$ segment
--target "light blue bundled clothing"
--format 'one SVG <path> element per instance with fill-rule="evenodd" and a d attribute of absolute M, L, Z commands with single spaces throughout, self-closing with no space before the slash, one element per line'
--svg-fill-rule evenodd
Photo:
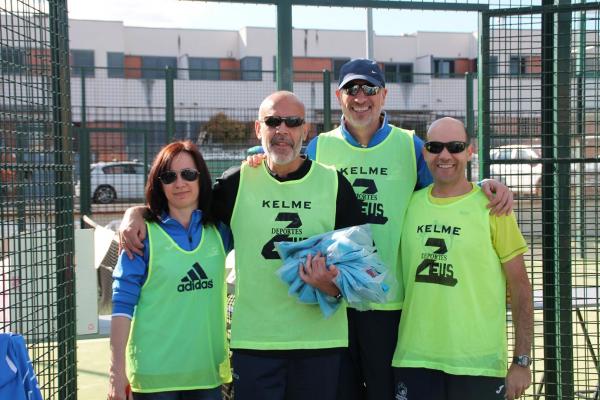
<path fill-rule="evenodd" d="M 35 373 L 32 364 L 30 360 L 25 342 L 21 335 L 9 333 L 0 333 L 0 399 L 21 400 L 42 400 L 42 398 Z"/>
<path fill-rule="evenodd" d="M 275 247 L 284 263 L 276 272 L 281 279 L 289 285 L 288 293 L 297 298 L 300 302 L 308 304 L 318 304 L 324 315 L 328 317 L 338 309 L 340 304 L 336 299 L 323 293 L 319 290 L 304 282 L 299 276 L 298 269 L 300 264 L 304 264 L 309 253 L 314 256 L 319 252 L 325 257 L 327 265 L 335 265 L 339 272 L 334 282 L 349 305 L 359 310 L 369 309 L 369 303 L 385 303 L 392 291 L 390 286 L 383 281 L 389 271 L 379 257 L 371 235 L 370 225 L 366 224 L 324 233 L 299 242 L 275 242 Z"/>

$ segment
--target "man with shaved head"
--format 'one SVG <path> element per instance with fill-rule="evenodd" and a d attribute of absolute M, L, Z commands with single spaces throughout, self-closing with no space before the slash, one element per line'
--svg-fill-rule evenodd
<path fill-rule="evenodd" d="M 236 255 L 236 299 L 231 326 L 231 341 L 235 399 L 240 400 L 336 400 L 342 350 L 348 347 L 348 328 L 345 308 L 342 304 L 335 314 L 326 320 L 317 305 L 302 304 L 288 294 L 288 288 L 274 273 L 282 265 L 273 243 L 281 241 L 299 241 L 318 234 L 363 223 L 360 206 L 348 181 L 336 170 L 311 161 L 299 153 L 307 133 L 304 104 L 292 92 L 278 91 L 265 98 L 261 104 L 255 126 L 255 133 L 266 153 L 266 158 L 257 169 L 246 164 L 226 171 L 214 187 L 213 210 L 218 219 L 231 227 Z M 331 301 L 340 301 L 341 295 L 334 283 L 335 269 L 326 269 L 322 256 L 319 263 L 307 262 L 302 276 L 305 281 L 329 295 Z M 138 231 L 143 231 L 143 224 L 129 220 L 124 223 L 131 226 L 128 242 L 137 241 Z"/>
<path fill-rule="evenodd" d="M 396 385 L 396 400 L 498 400 L 519 398 L 531 383 L 530 358 L 533 324 L 533 309 L 531 288 L 522 256 L 528 249 L 513 214 L 506 216 L 490 215 L 486 197 L 478 186 L 468 181 L 465 175 L 465 168 L 473 153 L 463 123 L 453 118 L 443 118 L 433 122 L 428 131 L 423 156 L 433 178 L 433 184 L 414 193 L 409 203 L 401 240 L 401 262 L 405 294 L 404 305 L 393 362 Z M 515 334 L 515 344 L 512 362 L 507 372 L 506 303 L 507 285 L 510 291 L 510 301 Z"/>

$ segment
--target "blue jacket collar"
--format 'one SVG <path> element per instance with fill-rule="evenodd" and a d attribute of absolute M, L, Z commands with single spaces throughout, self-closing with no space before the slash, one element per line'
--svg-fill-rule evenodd
<path fill-rule="evenodd" d="M 391 130 L 391 126 L 389 125 L 388 120 L 387 114 L 384 110 L 381 115 L 382 115 L 383 119 L 381 124 L 379 128 L 375 133 L 371 139 L 367 147 L 372 147 L 380 143 L 387 137 Z M 353 146 L 358 147 L 362 147 L 357 141 L 349 132 L 346 127 L 344 116 L 342 114 L 340 128 L 344 138 L 347 142 Z"/>

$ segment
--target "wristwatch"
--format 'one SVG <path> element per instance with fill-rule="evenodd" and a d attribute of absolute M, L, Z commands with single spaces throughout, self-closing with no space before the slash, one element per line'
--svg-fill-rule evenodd
<path fill-rule="evenodd" d="M 513 356 L 512 363 L 522 367 L 528 367 L 530 366 L 532 362 L 531 358 L 527 355 L 521 355 L 517 356 Z"/>

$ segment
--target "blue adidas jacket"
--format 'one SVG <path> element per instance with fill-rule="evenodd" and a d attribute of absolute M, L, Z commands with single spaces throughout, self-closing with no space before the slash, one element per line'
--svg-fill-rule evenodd
<path fill-rule="evenodd" d="M 43 400 L 40 391 L 35 373 L 27 351 L 26 345 L 22 336 L 10 333 L 0 333 L 0 399 L 21 400 Z"/>

